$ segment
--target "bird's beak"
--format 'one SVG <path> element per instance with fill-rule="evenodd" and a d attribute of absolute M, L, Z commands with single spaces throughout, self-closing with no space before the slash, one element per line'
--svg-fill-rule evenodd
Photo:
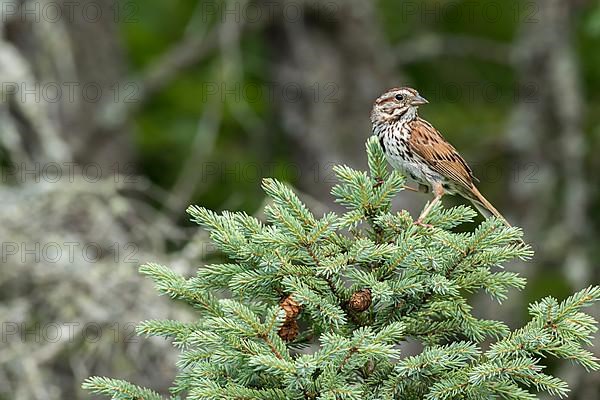
<path fill-rule="evenodd" d="M 416 106 L 426 104 L 430 103 L 426 99 L 419 95 L 418 95 L 411 101 L 411 105 Z"/>

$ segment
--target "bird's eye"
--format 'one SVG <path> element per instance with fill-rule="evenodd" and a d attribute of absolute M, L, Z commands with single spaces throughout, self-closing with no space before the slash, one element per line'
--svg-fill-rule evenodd
<path fill-rule="evenodd" d="M 402 101 L 404 100 L 404 96 L 400 94 L 397 94 L 395 97 L 396 100 L 398 101 Z"/>

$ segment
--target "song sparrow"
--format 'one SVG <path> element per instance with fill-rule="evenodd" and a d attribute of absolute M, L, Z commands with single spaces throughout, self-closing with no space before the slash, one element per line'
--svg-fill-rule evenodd
<path fill-rule="evenodd" d="M 494 215 L 510 226 L 506 220 L 479 191 L 474 184 L 475 177 L 466 162 L 451 144 L 429 123 L 418 116 L 418 106 L 429 103 L 415 89 L 403 87 L 390 89 L 375 101 L 371 115 L 373 133 L 377 136 L 389 162 L 393 167 L 400 170 L 419 184 L 419 191 L 428 192 L 431 188 L 435 196 L 433 200 L 423 211 L 415 223 L 422 225 L 426 216 L 446 193 L 458 194 L 471 201 L 484 216 Z"/>

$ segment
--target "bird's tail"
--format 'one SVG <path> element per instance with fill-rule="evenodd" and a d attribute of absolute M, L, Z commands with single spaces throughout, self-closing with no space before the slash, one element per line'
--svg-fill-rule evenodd
<path fill-rule="evenodd" d="M 501 213 L 495 209 L 491 203 L 481 194 L 474 184 L 471 189 L 471 195 L 469 198 L 473 204 L 478 210 L 481 214 L 487 217 L 492 214 L 499 219 L 504 222 L 507 227 L 511 227 L 511 226 Z"/>

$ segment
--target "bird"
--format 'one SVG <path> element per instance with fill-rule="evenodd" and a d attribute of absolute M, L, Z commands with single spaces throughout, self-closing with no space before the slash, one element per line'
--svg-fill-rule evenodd
<path fill-rule="evenodd" d="M 415 222 L 418 225 L 428 225 L 423 222 L 429 213 L 445 194 L 459 195 L 472 202 L 479 212 L 486 217 L 493 215 L 499 219 L 507 226 L 511 226 L 502 215 L 480 192 L 474 183 L 478 181 L 469 165 L 453 146 L 427 121 L 418 115 L 418 107 L 429 103 L 417 90 L 409 87 L 396 87 L 388 90 L 375 100 L 371 114 L 373 135 L 377 137 L 390 165 L 418 183 L 418 189 L 404 187 L 408 189 L 427 193 L 431 191 L 435 197 L 423 210 Z"/>

